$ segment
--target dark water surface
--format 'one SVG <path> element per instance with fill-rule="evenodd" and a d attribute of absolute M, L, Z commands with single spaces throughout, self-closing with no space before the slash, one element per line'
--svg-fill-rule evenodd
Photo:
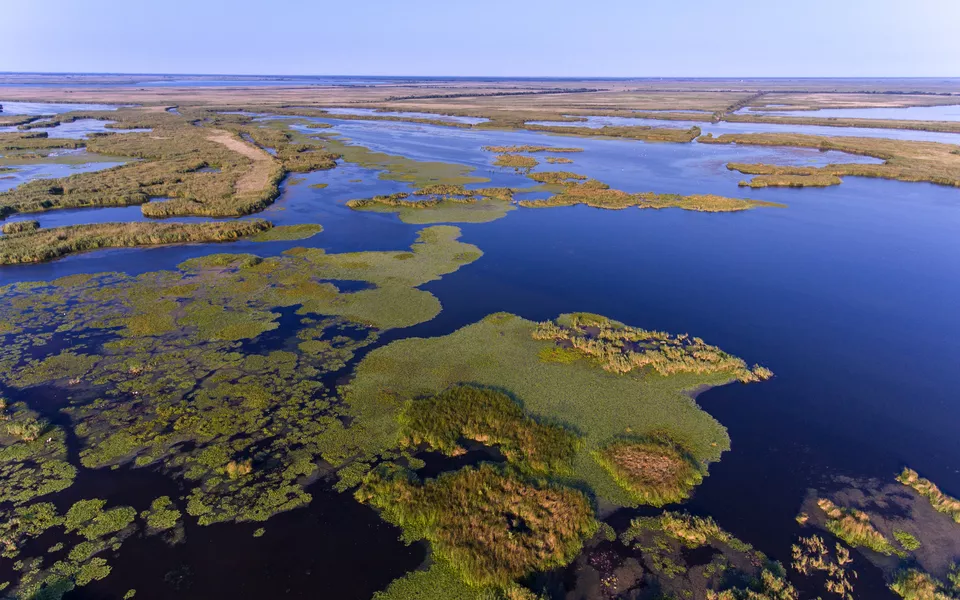
<path fill-rule="evenodd" d="M 677 210 L 519 209 L 492 223 L 461 225 L 464 240 L 485 252 L 480 260 L 423 287 L 441 300 L 444 311 L 432 321 L 384 337 L 444 335 L 499 310 L 542 321 L 570 311 L 593 311 L 639 327 L 696 335 L 748 361 L 770 367 L 777 376 L 766 383 L 720 387 L 700 395 L 697 402 L 729 429 L 732 445 L 685 508 L 714 517 L 720 525 L 779 561 L 790 562 L 790 545 L 801 531 L 794 520 L 808 487 L 829 487 L 832 475 L 891 479 L 907 464 L 955 496 L 960 495 L 960 406 L 960 313 L 955 309 L 960 292 L 960 190 L 928 184 L 852 178 L 833 188 L 743 190 L 725 164 L 732 161 L 818 164 L 869 159 L 808 150 L 581 139 L 522 132 L 481 132 L 397 123 L 328 120 L 337 132 L 372 149 L 424 160 L 443 160 L 471 165 L 497 185 L 529 185 L 524 176 L 492 166 L 493 154 L 479 150 L 483 144 L 538 144 L 584 147 L 571 165 L 540 165 L 542 170 L 568 170 L 593 176 L 620 190 L 717 194 L 781 202 L 788 206 L 717 215 Z M 128 541 L 113 560 L 113 575 L 74 594 L 76 598 L 118 597 L 136 587 L 137 598 L 290 597 L 364 598 L 422 561 L 422 547 L 404 547 L 372 511 L 315 483 L 312 506 L 269 519 L 263 538 L 251 537 L 258 524 L 187 526 L 187 543 L 169 548 L 156 538 Z M 402 223 L 394 215 L 351 211 L 342 205 L 347 200 L 408 189 L 404 184 L 376 179 L 376 171 L 344 164 L 335 170 L 308 174 L 304 183 L 284 186 L 280 200 L 260 216 L 281 224 L 321 222 L 324 232 L 302 241 L 181 246 L 96 252 L 41 265 L 0 269 L 0 282 L 49 279 L 72 273 L 118 270 L 134 273 L 170 268 L 188 258 L 221 251 L 275 254 L 295 246 L 318 246 L 334 252 L 407 248 L 421 227 Z M 139 207 L 49 213 L 50 224 L 97 213 L 109 219 L 136 220 Z M 857 598 L 890 598 L 877 571 L 860 564 Z"/>

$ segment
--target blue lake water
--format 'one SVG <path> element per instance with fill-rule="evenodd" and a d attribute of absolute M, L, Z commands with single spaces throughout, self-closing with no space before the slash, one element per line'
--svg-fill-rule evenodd
<path fill-rule="evenodd" d="M 805 164 L 876 160 L 814 150 L 601 140 L 523 132 L 477 131 L 415 124 L 322 119 L 355 144 L 420 160 L 443 160 L 472 166 L 495 185 L 528 185 L 530 180 L 512 170 L 492 167 L 493 154 L 480 150 L 483 145 L 535 144 L 582 147 L 586 151 L 567 155 L 573 165 L 540 165 L 539 170 L 569 170 L 595 177 L 621 190 L 717 194 L 781 202 L 788 206 L 714 215 L 680 210 L 607 210 L 587 208 L 518 209 L 491 223 L 462 225 L 463 239 L 485 252 L 480 260 L 423 287 L 440 298 L 444 311 L 432 321 L 384 337 L 444 335 L 499 310 L 541 321 L 570 311 L 590 311 L 648 329 L 690 333 L 752 362 L 770 367 L 777 377 L 762 384 L 725 386 L 703 393 L 697 401 L 729 429 L 733 445 L 686 506 L 696 513 L 713 515 L 720 525 L 779 561 L 790 562 L 790 546 L 801 531 L 794 518 L 808 488 L 828 485 L 834 475 L 891 479 L 906 464 L 960 496 L 960 406 L 956 391 L 960 386 L 960 271 L 960 190 L 944 186 L 849 177 L 839 186 L 816 189 L 738 189 L 741 176 L 724 168 L 729 161 Z M 278 224 L 321 223 L 325 231 L 307 240 L 263 243 L 248 242 L 97 251 L 42 265 L 0 268 L 0 284 L 109 270 L 137 273 L 169 268 L 188 258 L 223 251 L 273 255 L 295 246 L 321 247 L 331 252 L 407 248 L 422 226 L 404 224 L 393 214 L 350 211 L 346 200 L 409 189 L 405 184 L 377 179 L 377 171 L 342 164 L 337 169 L 312 173 L 299 185 L 284 184 L 279 201 L 259 215 Z M 856 585 L 858 598 L 889 598 L 891 594 L 868 571 Z M 121 220 L 137 220 L 138 207 L 88 211 Z M 59 211 L 43 217 L 66 223 L 79 218 L 83 211 Z"/>
<path fill-rule="evenodd" d="M 36 179 L 48 179 L 64 177 L 77 173 L 96 171 L 119 166 L 123 162 L 94 162 L 81 164 L 57 164 L 51 163 L 32 165 L 13 166 L 14 172 L 0 172 L 0 192 L 8 190 L 29 181 Z M 65 151 L 62 153 L 81 156 L 86 153 L 82 150 L 79 151 Z"/>
<path fill-rule="evenodd" d="M 566 126 L 598 128 L 605 126 L 645 126 L 686 129 L 695 126 L 699 127 L 704 134 L 711 133 L 716 136 L 724 134 L 755 133 L 802 133 L 810 135 L 887 138 L 894 139 L 960 144 L 960 133 L 949 133 L 913 130 L 799 125 L 767 123 L 751 123 L 722 121 L 717 123 L 708 123 L 693 121 L 673 121 L 641 118 L 598 116 L 585 116 L 586 121 L 572 122 L 544 121 L 530 121 L 531 125 Z M 812 116 L 808 111 L 798 112 L 794 111 L 792 116 Z"/>
<path fill-rule="evenodd" d="M 447 121 L 470 124 L 476 124 L 488 121 L 490 119 L 482 118 L 470 117 L 410 111 L 379 111 L 374 109 L 364 108 L 324 108 L 324 110 L 331 114 L 353 115 L 362 116 L 384 116 L 399 117 L 415 119 L 430 119 L 442 121 Z"/>
<path fill-rule="evenodd" d="M 0 102 L 3 106 L 3 110 L 0 115 L 45 115 L 58 114 L 76 111 L 100 111 L 115 110 L 119 107 L 115 105 L 95 104 L 59 103 L 18 102 L 7 101 L 0 99 Z"/>
<path fill-rule="evenodd" d="M 850 118 L 894 119 L 911 120 L 951 121 L 960 121 L 960 103 L 951 105 L 898 107 L 854 108 L 835 108 L 799 111 L 795 110 L 766 110 L 762 107 L 743 109 L 738 113 L 743 114 L 758 114 L 785 115 L 801 117 Z"/>

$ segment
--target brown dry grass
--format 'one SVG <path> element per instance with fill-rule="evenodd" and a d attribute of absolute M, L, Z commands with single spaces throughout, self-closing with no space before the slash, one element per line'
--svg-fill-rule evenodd
<path fill-rule="evenodd" d="M 942 143 L 854 137 L 833 137 L 796 134 L 725 134 L 715 138 L 709 134 L 698 139 L 702 143 L 726 144 L 730 143 L 765 146 L 780 146 L 814 148 L 824 151 L 832 150 L 883 159 L 883 164 L 832 164 L 819 168 L 807 168 L 787 167 L 763 165 L 739 165 L 737 170 L 777 169 L 781 174 L 791 174 L 875 177 L 913 182 L 927 182 L 951 186 L 960 187 L 960 155 L 955 153 L 956 146 Z"/>
<path fill-rule="evenodd" d="M 235 181 L 234 188 L 235 193 L 239 194 L 254 193 L 267 187 L 273 178 L 276 166 L 275 161 L 268 153 L 263 150 L 245 142 L 226 131 L 214 130 L 207 136 L 208 140 L 215 142 L 250 159 L 252 163 L 251 168 Z"/>

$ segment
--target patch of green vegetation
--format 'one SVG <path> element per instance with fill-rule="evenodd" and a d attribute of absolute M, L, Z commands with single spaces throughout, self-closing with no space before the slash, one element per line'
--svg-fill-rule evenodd
<path fill-rule="evenodd" d="M 662 142 L 689 143 L 701 136 L 702 130 L 697 126 L 693 126 L 688 129 L 670 128 L 660 128 L 648 126 L 605 126 L 596 128 L 572 126 L 538 125 L 524 123 L 521 127 L 526 130 L 552 133 L 567 136 L 622 138 L 651 142 Z"/>
<path fill-rule="evenodd" d="M 316 190 L 325 189 L 330 184 L 326 183 L 314 183 L 316 184 L 312 184 L 308 187 L 312 189 L 318 189 Z"/>
<path fill-rule="evenodd" d="M 740 552 L 748 552 L 752 550 L 751 546 L 739 540 L 720 528 L 711 517 L 698 517 L 683 513 L 665 512 L 656 517 L 638 517 L 631 522 L 630 528 L 621 535 L 621 539 L 626 545 L 641 537 L 641 531 L 652 531 L 664 534 L 690 548 L 698 548 L 713 543 L 723 543 Z"/>
<path fill-rule="evenodd" d="M 179 521 L 182 514 L 181 511 L 177 510 L 172 500 L 167 496 L 162 496 L 153 501 L 149 510 L 140 513 L 140 517 L 145 520 L 147 525 L 152 531 L 156 532 L 168 530 L 174 528 Z"/>
<path fill-rule="evenodd" d="M 792 166 L 783 166 L 760 164 L 729 163 L 726 168 L 746 174 L 757 175 L 749 181 L 742 181 L 738 184 L 742 187 L 760 188 L 767 187 L 826 187 L 842 183 L 841 179 L 836 175 L 825 173 L 816 167 Z"/>
<path fill-rule="evenodd" d="M 901 571 L 890 585 L 890 589 L 906 600 L 955 600 L 960 597 L 960 586 L 955 583 L 950 587 L 929 574 L 918 569 L 909 568 Z"/>
<path fill-rule="evenodd" d="M 251 241 L 258 242 L 281 241 L 289 241 L 305 239 L 309 238 L 323 231 L 322 225 L 317 224 L 300 224 L 293 225 L 273 227 L 250 237 Z"/>
<path fill-rule="evenodd" d="M 657 506 L 680 502 L 686 499 L 703 478 L 702 467 L 686 452 L 669 441 L 670 440 L 618 440 L 595 452 L 596 459 L 611 475 L 618 484 L 627 491 L 636 503 Z"/>
<path fill-rule="evenodd" d="M 19 220 L 11 222 L 4 223 L 0 229 L 3 234 L 14 234 L 32 231 L 39 228 L 39 222 L 36 220 Z"/>
<path fill-rule="evenodd" d="M 549 156 L 545 158 L 547 163 L 552 164 L 572 164 L 574 161 L 571 159 L 564 157 L 559 157 Z"/>
<path fill-rule="evenodd" d="M 560 424 L 581 435 L 584 443 L 573 458 L 571 480 L 584 484 L 606 499 L 626 506 L 637 503 L 597 461 L 594 452 L 623 437 L 657 438 L 664 435 L 683 447 L 697 463 L 706 466 L 730 446 L 724 428 L 696 405 L 685 392 L 703 386 L 721 385 L 736 380 L 744 373 L 733 370 L 676 371 L 666 376 L 651 370 L 634 370 L 621 374 L 600 368 L 595 361 L 543 362 L 541 352 L 556 343 L 534 338 L 539 325 L 509 314 L 495 314 L 449 335 L 432 339 L 405 339 L 374 350 L 358 365 L 356 378 L 345 388 L 345 400 L 361 426 L 354 432 L 358 444 L 374 455 L 394 448 L 402 437 L 399 416 L 408 401 L 437 394 L 461 382 L 493 387 L 517 398 L 527 415 L 541 422 Z M 562 323 L 572 322 L 574 315 L 558 319 Z"/>
<path fill-rule="evenodd" d="M 815 175 L 831 177 L 856 176 L 892 179 L 911 182 L 927 182 L 960 188 L 960 157 L 954 154 L 955 146 L 951 144 L 876 138 L 818 136 L 814 135 L 761 133 L 757 134 L 725 134 L 714 138 L 711 133 L 699 138 L 697 142 L 722 144 L 731 143 L 751 145 L 814 148 L 824 151 L 836 151 L 882 159 L 882 164 L 845 163 L 833 164 L 818 168 L 805 168 L 805 173 L 809 176 Z M 749 169 L 780 169 L 786 172 L 797 174 L 796 167 L 781 167 L 766 165 L 737 165 Z"/>
<path fill-rule="evenodd" d="M 910 551 L 915 551 L 921 547 L 920 541 L 913 535 L 906 531 L 899 529 L 895 529 L 893 534 L 896 539 L 905 550 Z"/>
<path fill-rule="evenodd" d="M 469 386 L 455 386 L 437 395 L 410 401 L 399 416 L 403 445 L 416 446 L 423 444 L 454 457 L 465 452 L 458 442 L 463 438 L 498 447 L 508 461 L 533 471 L 562 472 L 569 469 L 569 463 L 577 448 L 578 440 L 576 435 L 559 426 L 539 423 L 525 415 L 515 401 L 500 391 Z"/>
<path fill-rule="evenodd" d="M 684 513 L 665 512 L 655 517 L 641 517 L 634 519 L 620 538 L 623 544 L 639 552 L 640 558 L 657 588 L 670 597 L 692 597 L 694 592 L 711 600 L 798 600 L 798 593 L 787 580 L 783 567 L 722 529 L 710 517 L 697 517 Z M 685 551 L 709 547 L 715 557 L 709 565 L 692 567 L 687 565 Z"/>
<path fill-rule="evenodd" d="M 70 388 L 70 400 L 64 409 L 75 429 L 81 463 L 89 469 L 126 464 L 158 468 L 188 487 L 186 512 L 205 524 L 223 521 L 262 520 L 310 501 L 303 488 L 323 460 L 339 469 L 351 468 L 355 479 L 369 467 L 353 438 L 353 415 L 333 401 L 333 393 L 319 380 L 344 368 L 356 351 L 377 339 L 377 329 L 408 326 L 434 318 L 441 308 L 435 296 L 416 288 L 481 257 L 477 247 L 459 242 L 459 230 L 453 227 L 425 228 L 409 251 L 327 254 L 321 249 L 294 248 L 281 256 L 264 259 L 250 255 L 212 255 L 186 261 L 176 270 L 131 276 L 111 274 L 73 276 L 46 283 L 22 283 L 0 288 L 0 322 L 7 325 L 0 333 L 0 384 L 22 390 L 39 384 Z M 23 437 L 51 443 L 7 446 L 1 454 L 3 472 L 19 483 L 4 489 L 28 501 L 53 486 L 69 485 L 74 471 L 58 467 L 63 434 L 53 429 L 25 425 L 15 430 Z M 278 309 L 293 308 L 301 324 L 285 334 L 279 350 L 259 352 L 246 349 L 262 335 L 277 329 Z M 369 282 L 372 287 L 344 294 L 334 283 L 340 280 Z M 88 354 L 90 336 L 108 336 L 97 341 L 97 355 Z M 40 451 L 52 453 L 48 464 L 37 463 Z M 10 422 L 33 422 L 17 417 Z"/>
<path fill-rule="evenodd" d="M 98 135 L 85 140 L 64 140 L 46 141 L 38 137 L 0 141 L 0 146 L 85 147 L 88 151 L 105 155 L 140 159 L 118 167 L 94 172 L 75 174 L 65 178 L 32 181 L 0 194 L 0 215 L 22 212 L 34 212 L 67 207 L 143 205 L 144 214 L 156 217 L 186 215 L 215 216 L 239 216 L 262 210 L 279 194 L 278 184 L 286 172 L 281 162 L 245 142 L 229 131 L 191 125 L 184 117 L 167 112 L 136 108 L 127 108 L 110 112 L 109 118 L 117 122 L 109 126 L 117 129 L 147 127 L 151 132 Z M 170 197 L 172 201 L 147 203 L 153 197 Z M 201 167 L 216 166 L 219 172 L 201 172 Z"/>
<path fill-rule="evenodd" d="M 72 485 L 77 470 L 67 461 L 66 437 L 63 430 L 40 421 L 23 404 L 7 408 L 4 398 L 0 397 L 0 476 L 5 484 L 0 489 L 0 504 L 17 507 L 27 504 L 42 496 L 61 491 Z"/>
<path fill-rule="evenodd" d="M 409 199 L 411 194 L 403 192 L 387 195 L 382 195 L 367 199 L 357 199 L 348 201 L 347 206 L 355 210 L 396 213 L 403 222 L 414 224 L 457 223 L 485 223 L 501 218 L 515 208 L 510 202 L 514 191 L 509 188 L 483 188 L 468 190 L 461 185 L 435 184 L 423 187 L 413 192 L 414 199 Z"/>
<path fill-rule="evenodd" d="M 265 528 L 261 527 L 255 530 L 252 537 L 257 538 L 262 537 L 265 533 L 266 532 Z"/>
<path fill-rule="evenodd" d="M 65 529 L 68 533 L 74 531 L 91 541 L 121 531 L 133 522 L 136 516 L 136 511 L 130 507 L 117 507 L 104 511 L 105 500 L 97 499 L 77 501 L 67 512 L 65 516 Z"/>
<path fill-rule="evenodd" d="M 381 510 L 383 518 L 403 528 L 406 540 L 427 539 L 439 559 L 447 562 L 467 584 L 480 587 L 507 587 L 518 579 L 535 572 L 566 565 L 578 554 L 583 543 L 594 534 L 598 526 L 588 499 L 579 491 L 526 480 L 487 464 L 476 468 L 468 467 L 423 483 L 411 479 L 408 473 L 394 469 L 382 469 L 372 474 L 357 492 L 357 498 Z"/>
<path fill-rule="evenodd" d="M 627 373 L 634 370 L 650 369 L 664 376 L 680 373 L 710 374 L 719 372 L 734 374 L 739 381 L 746 383 L 769 379 L 773 374 L 769 370 L 756 364 L 752 369 L 742 360 L 706 343 L 701 339 L 684 334 L 673 336 L 665 332 L 652 331 L 628 326 L 601 316 L 585 313 L 576 313 L 563 316 L 555 321 L 540 322 L 533 334 L 534 339 L 552 341 L 562 349 L 573 350 L 594 361 L 605 370 L 616 373 Z"/>
<path fill-rule="evenodd" d="M 482 150 L 499 154 L 506 153 L 534 153 L 541 152 L 570 153 L 583 152 L 583 148 L 545 146 L 541 145 L 514 145 L 510 146 L 483 146 Z"/>
<path fill-rule="evenodd" d="M 12 233 L 0 237 L 0 265 L 28 263 L 49 261 L 66 255 L 98 249 L 203 242 L 223 242 L 269 230 L 272 226 L 268 221 L 257 219 L 244 221 L 200 223 L 165 223 L 141 222 L 77 225 Z"/>
<path fill-rule="evenodd" d="M 515 154 L 499 154 L 496 159 L 493 165 L 503 167 L 513 168 L 519 171 L 527 171 L 540 163 L 535 158 L 527 156 Z"/>
<path fill-rule="evenodd" d="M 373 600 L 500 600 L 496 591 L 486 588 L 480 588 L 468 585 L 452 567 L 446 561 L 434 561 L 427 570 L 414 571 L 391 583 L 387 589 L 374 595 Z"/>
<path fill-rule="evenodd" d="M 822 497 L 817 503 L 827 516 L 826 529 L 853 547 L 864 547 L 885 555 L 902 554 L 871 524 L 869 515 L 857 509 L 840 507 L 828 499 Z"/>
<path fill-rule="evenodd" d="M 104 510 L 106 502 L 99 499 L 77 501 L 61 518 L 52 504 L 42 502 L 16 508 L 10 513 L 5 513 L 0 521 L 0 544 L 4 545 L 4 557 L 19 559 L 12 565 L 21 574 L 11 597 L 18 598 L 59 598 L 72 589 L 106 577 L 111 569 L 105 558 L 98 556 L 108 550 L 116 550 L 135 530 L 136 511 L 130 506 L 119 506 Z M 55 528 L 62 528 L 61 535 L 75 533 L 84 540 L 75 542 L 76 536 L 68 538 L 71 544 L 65 558 L 46 565 L 47 556 L 20 557 L 26 550 L 26 543 Z M 48 553 L 64 551 L 64 543 L 50 547 Z"/>
<path fill-rule="evenodd" d="M 960 523 L 960 500 L 952 497 L 942 492 L 937 485 L 927 479 L 920 477 L 916 471 L 905 467 L 903 471 L 896 479 L 901 483 L 911 488 L 921 496 L 929 500 L 931 505 L 939 512 L 949 515 L 955 522 Z"/>
<path fill-rule="evenodd" d="M 546 199 L 518 201 L 519 206 L 534 208 L 572 206 L 581 204 L 597 208 L 612 209 L 623 209 L 631 207 L 656 209 L 673 208 L 703 212 L 735 212 L 760 207 L 783 207 L 782 204 L 769 202 L 730 198 L 708 194 L 700 194 L 685 196 L 674 194 L 661 194 L 650 192 L 632 193 L 611 189 L 608 185 L 581 175 L 565 172 L 541 172 L 528 175 L 536 181 L 555 186 L 558 193 Z"/>

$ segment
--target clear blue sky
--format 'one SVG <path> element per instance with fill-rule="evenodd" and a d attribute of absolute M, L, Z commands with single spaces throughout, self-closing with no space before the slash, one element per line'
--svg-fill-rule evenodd
<path fill-rule="evenodd" d="M 960 76 L 960 0 L 607 0 L 578 1 L 558 0 L 267 0 L 1 0 L 0 71 L 65 71 L 158 73 L 555 76 Z"/>

